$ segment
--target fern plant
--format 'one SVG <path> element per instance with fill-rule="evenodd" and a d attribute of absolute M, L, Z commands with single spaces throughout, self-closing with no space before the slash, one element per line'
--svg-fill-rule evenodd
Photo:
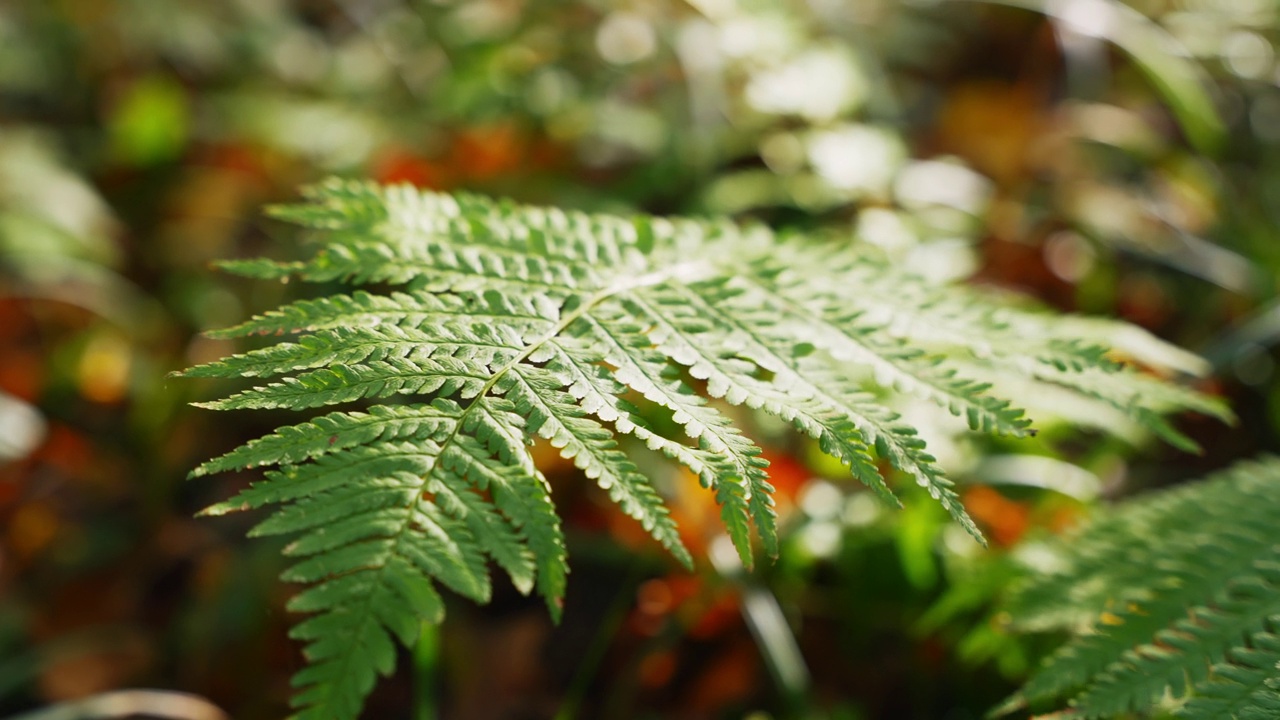
<path fill-rule="evenodd" d="M 1051 387 L 1121 409 L 1176 444 L 1191 446 L 1161 415 L 1186 408 L 1224 416 L 1218 402 L 1139 373 L 1110 358 L 1096 340 L 1110 336 L 1115 326 L 1066 322 L 959 287 L 935 287 L 855 248 L 718 221 L 592 215 L 334 179 L 305 191 L 306 201 L 274 213 L 313 230 L 315 253 L 305 261 L 232 260 L 222 267 L 247 276 L 393 287 L 299 301 L 217 333 L 217 337 L 290 336 L 292 340 L 189 369 L 185 377 L 279 378 L 203 405 L 213 409 L 350 407 L 269 433 L 197 468 L 194 475 L 268 466 L 264 479 L 205 512 L 212 515 L 267 506 L 275 509 L 251 534 L 297 536 L 284 552 L 297 560 L 283 578 L 311 586 L 292 599 L 290 609 L 311 615 L 293 629 L 310 664 L 296 675 L 298 718 L 355 718 L 377 675 L 393 670 L 395 640 L 413 644 L 422 621 L 439 622 L 444 606 L 436 583 L 482 603 L 490 596 L 489 560 L 506 572 L 517 589 L 540 594 L 558 617 L 567 574 L 565 543 L 548 484 L 531 459 L 530 443 L 544 437 L 686 566 L 694 563 L 659 493 L 618 441 L 627 435 L 690 469 L 719 503 L 725 527 L 746 566 L 752 565 L 752 527 L 766 556 L 778 552 L 776 520 L 762 451 L 731 422 L 725 405 L 741 405 L 780 417 L 806 434 L 887 502 L 897 502 L 890 484 L 895 473 L 921 485 L 976 539 L 982 536 L 918 434 L 886 406 L 899 394 L 926 398 L 979 431 L 1017 436 L 1032 432 L 1026 414 L 971 377 L 1020 378 L 1032 391 Z M 644 422 L 639 404 L 668 413 L 686 437 L 668 437 Z"/>
<path fill-rule="evenodd" d="M 1071 629 L 1079 633 L 1049 658 L 1023 689 L 1005 704 L 1005 710 L 1062 698 L 1070 699 L 1071 717 L 1104 718 L 1151 709 L 1167 697 L 1183 701 L 1174 716 L 1191 720 L 1242 720 L 1280 717 L 1280 530 L 1280 459 L 1269 458 L 1241 464 L 1204 481 L 1145 496 L 1118 506 L 1058 544 L 1060 566 L 1056 572 L 1032 576 L 1011 601 L 1009 611 L 1019 627 L 1030 630 Z"/>

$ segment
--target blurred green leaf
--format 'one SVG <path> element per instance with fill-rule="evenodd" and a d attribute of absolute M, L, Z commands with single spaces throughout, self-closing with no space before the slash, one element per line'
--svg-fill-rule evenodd
<path fill-rule="evenodd" d="M 108 130 L 112 155 L 123 163 L 139 166 L 155 165 L 175 159 L 182 153 L 189 136 L 191 111 L 185 90 L 172 78 L 161 75 L 151 75 L 139 79 L 128 86 L 111 112 L 108 122 Z"/>

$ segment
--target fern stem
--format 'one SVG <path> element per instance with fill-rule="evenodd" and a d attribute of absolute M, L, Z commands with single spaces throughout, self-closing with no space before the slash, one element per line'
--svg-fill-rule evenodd
<path fill-rule="evenodd" d="M 413 651 L 413 720 L 434 720 L 439 716 L 436 687 L 439 669 L 440 641 L 437 624 L 425 621 L 421 625 L 420 635 Z"/>

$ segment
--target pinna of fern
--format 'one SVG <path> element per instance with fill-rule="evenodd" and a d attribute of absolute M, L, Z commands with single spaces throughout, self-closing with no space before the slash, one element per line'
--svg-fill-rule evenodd
<path fill-rule="evenodd" d="M 1057 570 L 1032 575 L 1013 596 L 1007 609 L 1016 627 L 1025 630 L 1068 629 L 1075 633 L 1001 709 L 1069 702 L 1071 718 L 1109 718 L 1152 710 L 1171 700 L 1176 703 L 1175 717 L 1191 720 L 1242 720 L 1280 717 L 1280 503 L 1280 459 L 1266 458 L 1237 465 L 1205 480 L 1154 493 L 1118 505 L 1070 535 L 1054 542 Z"/>
<path fill-rule="evenodd" d="M 306 643 L 308 666 L 296 675 L 298 718 L 354 718 L 377 677 L 394 667 L 394 639 L 413 644 L 421 621 L 439 621 L 444 608 L 436 583 L 482 603 L 490 596 L 489 561 L 507 573 L 518 590 L 540 594 L 557 617 L 568 573 L 563 533 L 548 484 L 529 454 L 534 438 L 546 439 L 686 566 L 693 562 L 660 495 L 618 442 L 628 435 L 690 469 L 719 502 L 724 525 L 745 565 L 753 564 L 753 531 L 766 555 L 778 553 L 776 519 L 762 450 L 731 422 L 724 405 L 744 406 L 779 417 L 806 433 L 886 502 L 898 502 L 882 466 L 922 486 L 976 539 L 982 536 L 916 431 L 888 409 L 885 398 L 901 394 L 924 398 L 981 432 L 1018 436 L 1032 432 L 1025 413 L 957 368 L 1049 386 L 1119 408 L 1177 445 L 1193 445 L 1162 418 L 1166 412 L 1189 409 L 1226 417 L 1221 404 L 1176 385 L 1155 381 L 1111 359 L 1082 326 L 1056 325 L 1054 316 L 1019 309 L 965 288 L 930 285 L 857 249 L 720 221 L 594 215 L 335 179 L 305 190 L 306 202 L 276 209 L 275 215 L 312 229 L 315 252 L 304 262 L 229 261 L 222 267 L 249 276 L 392 287 L 299 301 L 214 334 L 219 337 L 286 336 L 287 341 L 188 369 L 187 377 L 250 377 L 265 383 L 201 405 L 213 409 L 347 407 L 256 439 L 195 469 L 194 475 L 267 467 L 264 480 L 204 512 L 211 515 L 272 505 L 274 511 L 252 534 L 297 536 L 284 552 L 297 560 L 284 579 L 310 585 L 289 606 L 310 615 L 291 634 Z M 637 402 L 668 412 L 685 437 L 666 436 L 645 423 Z"/>

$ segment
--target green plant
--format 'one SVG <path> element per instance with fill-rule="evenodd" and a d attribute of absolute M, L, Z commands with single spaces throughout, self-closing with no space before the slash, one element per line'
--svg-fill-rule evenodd
<path fill-rule="evenodd" d="M 691 469 L 719 501 L 725 526 L 745 565 L 752 565 L 752 525 L 769 556 L 777 552 L 775 518 L 762 451 L 732 424 L 723 405 L 744 405 L 782 418 L 813 438 L 883 499 L 896 502 L 879 460 L 927 489 L 973 536 L 982 537 L 917 433 L 886 406 L 899 395 L 924 397 L 979 431 L 1017 436 L 1032 432 L 1025 414 L 970 377 L 1016 378 L 1033 392 L 1050 387 L 1122 409 L 1178 446 L 1194 447 L 1160 416 L 1185 407 L 1225 417 L 1219 402 L 1139 373 L 1108 358 L 1096 340 L 1112 336 L 1111 324 L 1070 322 L 961 287 L 930 285 L 858 248 L 723 222 L 595 215 L 333 180 L 305 191 L 309 202 L 277 209 L 276 215 L 314 229 L 318 252 L 303 262 L 248 260 L 223 263 L 226 269 L 251 277 L 401 286 L 396 292 L 342 294 L 297 302 L 216 334 L 221 337 L 302 334 L 300 338 L 186 370 L 186 377 L 286 377 L 203 405 L 215 409 L 268 408 L 306 409 L 397 396 L 421 396 L 427 401 L 336 412 L 279 430 L 198 467 L 194 475 L 271 466 L 264 481 L 205 511 L 208 515 L 275 505 L 253 535 L 297 534 L 285 553 L 300 559 L 283 578 L 311 585 L 289 607 L 312 615 L 293 629 L 311 663 L 297 675 L 299 718 L 355 718 L 377 675 L 394 667 L 394 641 L 413 644 L 422 621 L 439 622 L 444 608 L 434 582 L 482 603 L 491 594 L 486 557 L 504 569 L 522 592 L 537 590 L 557 616 L 567 576 L 564 542 L 547 483 L 531 460 L 529 445 L 538 436 L 557 448 L 687 566 L 693 562 L 654 484 L 641 473 L 618 440 L 629 435 Z M 667 414 L 688 438 L 664 436 L 642 417 Z"/>
<path fill-rule="evenodd" d="M 1010 602 L 1009 610 L 1018 627 L 1028 630 L 1071 629 L 1078 634 L 1050 657 L 1006 708 L 1069 697 L 1074 717 L 1102 718 L 1151 709 L 1169 695 L 1183 701 L 1174 716 L 1191 720 L 1276 717 L 1280 712 L 1280 547 L 1277 543 L 1276 518 L 1280 516 L 1280 460 L 1272 458 L 1241 464 L 1204 481 L 1144 496 L 1114 507 L 1075 534 L 1055 542 L 1057 570 L 1031 576 Z"/>

